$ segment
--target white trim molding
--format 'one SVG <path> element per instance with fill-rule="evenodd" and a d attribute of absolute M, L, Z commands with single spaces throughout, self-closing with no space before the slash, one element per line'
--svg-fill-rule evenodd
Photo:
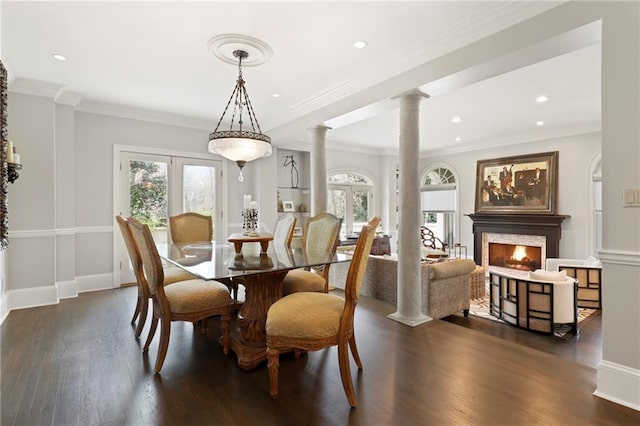
<path fill-rule="evenodd" d="M 52 285 L 46 285 L 48 286 L 34 287 L 7 291 L 8 306 L 9 310 L 28 308 L 57 304 L 59 301 L 56 287 Z"/>
<path fill-rule="evenodd" d="M 74 298 L 78 296 L 78 288 L 76 280 L 71 280 L 65 281 L 56 282 L 55 286 L 57 290 L 58 299 Z"/>
<path fill-rule="evenodd" d="M 84 227 L 76 228 L 76 234 L 83 234 L 104 233 L 109 233 L 113 232 L 113 226 L 94 226 L 92 227 Z"/>
<path fill-rule="evenodd" d="M 640 267 L 640 252 L 630 251 L 606 250 L 599 250 L 598 255 L 599 259 L 605 264 L 614 264 Z"/>
<path fill-rule="evenodd" d="M 92 226 L 90 227 L 64 228 L 52 229 L 30 230 L 23 230 L 9 231 L 9 238 L 15 239 L 32 238 L 49 238 L 57 236 L 72 236 L 78 234 L 113 233 L 113 226 Z"/>
<path fill-rule="evenodd" d="M 635 369 L 608 361 L 603 360 L 598 363 L 597 372 L 597 376 L 598 389 L 592 394 L 594 395 L 621 405 L 640 411 L 640 370 Z"/>
<path fill-rule="evenodd" d="M 10 311 L 9 307 L 8 306 L 8 298 L 6 294 L 7 293 L 3 293 L 1 294 L 0 295 L 0 324 L 2 324 L 6 318 Z"/>
<path fill-rule="evenodd" d="M 9 238 L 12 239 L 35 238 L 50 238 L 56 236 L 56 230 L 52 229 L 45 229 L 41 230 L 21 230 L 9 231 Z"/>
<path fill-rule="evenodd" d="M 117 287 L 114 283 L 113 273 L 103 273 L 105 274 L 100 274 L 80 276 L 76 277 L 77 287 L 78 293 L 105 290 L 112 289 Z"/>
<path fill-rule="evenodd" d="M 57 282 L 53 285 L 11 290 L 0 296 L 0 323 L 1 325 L 12 310 L 59 304 L 60 299 L 74 298 L 78 296 L 78 293 L 113 289 L 113 273 L 100 274 L 83 276 L 78 277 L 74 280 Z"/>

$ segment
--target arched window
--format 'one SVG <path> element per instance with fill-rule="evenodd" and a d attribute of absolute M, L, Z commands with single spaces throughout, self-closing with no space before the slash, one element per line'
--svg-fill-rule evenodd
<path fill-rule="evenodd" d="M 327 179 L 327 207 L 329 212 L 343 219 L 341 231 L 341 239 L 355 232 L 359 232 L 362 226 L 368 223 L 373 195 L 373 183 L 371 179 L 361 174 L 350 172 L 343 172 L 330 175 Z"/>
<path fill-rule="evenodd" d="M 457 239 L 456 212 L 457 208 L 456 179 L 454 174 L 449 168 L 443 167 L 435 167 L 427 170 L 421 181 L 421 205 L 423 221 L 423 225 L 429 228 L 435 235 L 446 243 L 449 247 L 453 247 Z"/>

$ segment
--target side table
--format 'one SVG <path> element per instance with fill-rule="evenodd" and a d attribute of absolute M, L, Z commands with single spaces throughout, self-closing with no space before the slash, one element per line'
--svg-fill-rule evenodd
<path fill-rule="evenodd" d="M 476 266 L 475 270 L 470 273 L 469 286 L 470 284 L 470 299 L 477 299 L 482 298 L 486 295 L 485 272 L 485 268 L 481 266 Z"/>

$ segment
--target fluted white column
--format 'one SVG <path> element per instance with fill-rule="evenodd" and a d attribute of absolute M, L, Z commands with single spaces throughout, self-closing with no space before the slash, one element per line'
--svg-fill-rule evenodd
<path fill-rule="evenodd" d="M 417 90 L 399 96 L 400 109 L 399 172 L 399 218 L 398 241 L 397 296 L 397 311 L 388 317 L 409 326 L 416 326 L 432 319 L 422 313 L 422 300 L 420 252 L 420 236 L 419 232 L 420 222 L 419 165 L 419 105 L 421 100 L 429 96 L 424 93 Z"/>
<path fill-rule="evenodd" d="M 326 131 L 331 129 L 330 127 L 319 125 L 310 129 L 312 136 L 312 142 L 310 163 L 311 179 L 311 217 L 327 211 L 327 182 L 326 159 Z"/>

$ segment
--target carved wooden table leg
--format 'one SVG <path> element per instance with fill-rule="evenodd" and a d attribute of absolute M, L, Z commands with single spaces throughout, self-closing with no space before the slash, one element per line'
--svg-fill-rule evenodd
<path fill-rule="evenodd" d="M 282 282 L 288 271 L 284 270 L 243 276 L 245 280 L 246 296 L 245 301 L 237 316 L 237 323 L 240 333 L 232 333 L 231 348 L 237 353 L 239 366 L 244 369 L 253 369 L 267 358 L 266 347 L 266 333 L 265 328 L 267 312 L 272 304 L 282 297 Z"/>

